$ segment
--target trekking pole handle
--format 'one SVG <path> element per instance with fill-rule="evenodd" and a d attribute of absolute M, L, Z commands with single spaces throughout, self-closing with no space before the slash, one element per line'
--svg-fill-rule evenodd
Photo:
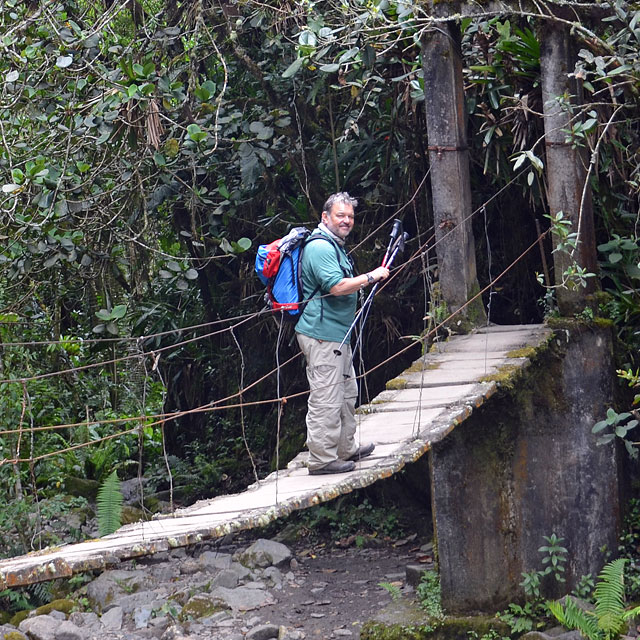
<path fill-rule="evenodd" d="M 387 266 L 387 260 L 392 250 L 392 248 L 397 241 L 397 238 L 402 235 L 403 225 L 402 221 L 398 219 L 395 219 L 393 225 L 390 235 L 390 240 L 385 254 L 382 261 L 381 266 Z"/>

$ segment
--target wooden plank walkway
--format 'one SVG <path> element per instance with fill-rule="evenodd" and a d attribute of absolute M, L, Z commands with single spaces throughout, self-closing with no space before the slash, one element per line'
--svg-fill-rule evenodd
<path fill-rule="evenodd" d="M 455 336 L 437 346 L 397 378 L 389 382 L 385 391 L 359 410 L 359 438 L 363 443 L 373 442 L 377 445 L 374 454 L 357 464 L 352 473 L 310 477 L 305 467 L 305 453 L 300 454 L 284 469 L 272 474 L 238 494 L 217 497 L 153 520 L 124 526 L 116 532 L 103 538 L 31 553 L 27 555 L 0 561 L 0 590 L 71 575 L 88 570 L 100 570 L 115 566 L 121 561 L 221 537 L 236 531 L 259 527 L 296 510 L 310 507 L 388 477 L 427 452 L 432 444 L 441 440 L 497 391 L 499 383 L 491 379 L 505 373 L 511 374 L 528 366 L 531 350 L 546 345 L 553 333 L 542 325 L 521 325 L 517 326 L 490 326 L 468 335 Z"/>

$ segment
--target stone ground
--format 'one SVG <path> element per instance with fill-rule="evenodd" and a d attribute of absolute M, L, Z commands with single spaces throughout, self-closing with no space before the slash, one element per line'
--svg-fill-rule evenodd
<path fill-rule="evenodd" d="M 392 601 L 391 594 L 379 583 L 388 583 L 396 585 L 405 597 L 413 597 L 414 591 L 407 581 L 406 567 L 419 565 L 426 570 L 433 567 L 429 544 L 415 539 L 384 542 L 381 546 L 362 549 L 354 546 L 342 549 L 330 544 L 309 548 L 299 544 L 294 548 L 298 566 L 294 571 L 296 583 L 286 585 L 282 592 L 277 594 L 278 603 L 261 609 L 259 615 L 265 621 L 303 631 L 307 639 L 351 638 L 357 639 L 363 623 L 371 619 Z"/>
<path fill-rule="evenodd" d="M 331 640 L 341 638 L 359 639 L 362 626 L 393 602 L 390 590 L 396 590 L 403 600 L 413 598 L 415 592 L 406 575 L 415 576 L 432 566 L 432 544 L 414 534 L 406 538 L 381 540 L 371 535 L 353 535 L 341 540 L 304 539 L 286 544 L 245 534 L 213 544 L 207 544 L 122 563 L 115 569 L 102 573 L 69 598 L 85 603 L 84 611 L 33 611 L 26 619 L 11 625 L 0 625 L 0 637 L 15 640 L 180 640 Z"/>

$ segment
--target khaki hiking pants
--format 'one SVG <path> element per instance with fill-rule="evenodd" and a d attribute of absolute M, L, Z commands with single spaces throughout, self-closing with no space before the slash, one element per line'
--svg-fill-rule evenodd
<path fill-rule="evenodd" d="M 306 419 L 307 433 L 307 446 L 309 450 L 309 469 L 318 469 L 339 458 L 345 460 L 354 454 L 358 448 L 355 439 L 356 424 L 355 407 L 358 391 L 354 368 L 351 362 L 351 348 L 346 344 L 342 349 L 342 355 L 338 356 L 333 352 L 341 345 L 337 343 L 318 340 L 298 333 L 297 340 L 306 359 L 306 371 L 310 389 Z"/>

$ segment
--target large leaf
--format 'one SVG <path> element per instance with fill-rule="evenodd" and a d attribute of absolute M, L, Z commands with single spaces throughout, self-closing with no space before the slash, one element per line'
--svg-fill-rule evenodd
<path fill-rule="evenodd" d="M 120 481 L 115 470 L 105 479 L 98 492 L 97 499 L 97 511 L 99 534 L 101 536 L 107 535 L 117 530 L 121 525 L 121 516 L 123 500 Z"/>

